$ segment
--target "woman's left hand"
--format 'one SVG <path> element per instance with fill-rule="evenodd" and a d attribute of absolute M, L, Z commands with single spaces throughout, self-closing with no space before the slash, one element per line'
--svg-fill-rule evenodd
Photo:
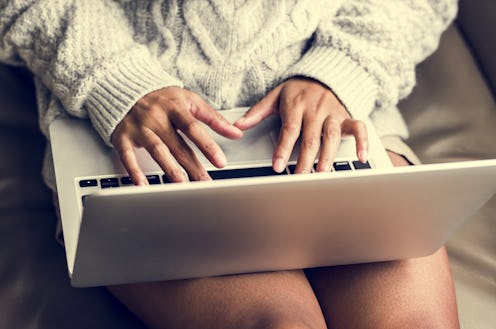
<path fill-rule="evenodd" d="M 282 172 L 286 166 L 298 138 L 301 134 L 301 143 L 295 173 L 310 173 L 318 156 L 318 164 L 316 168 L 318 172 L 330 171 L 343 135 L 353 135 L 356 140 L 356 147 L 358 159 L 363 162 L 367 161 L 368 147 L 368 138 L 365 124 L 361 121 L 352 119 L 348 112 L 333 92 L 327 87 L 315 80 L 306 78 L 292 78 L 282 83 L 269 93 L 255 105 L 249 109 L 245 115 L 237 121 L 234 125 L 243 131 L 256 125 L 269 115 L 279 113 L 281 120 L 281 128 L 278 142 L 273 157 L 273 167 L 276 172 Z"/>

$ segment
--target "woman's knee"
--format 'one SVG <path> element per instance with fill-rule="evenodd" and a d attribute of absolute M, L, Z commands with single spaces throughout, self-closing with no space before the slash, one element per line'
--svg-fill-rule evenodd
<path fill-rule="evenodd" d="M 109 287 L 110 291 L 144 321 L 150 328 L 210 328 L 223 329 L 238 328 L 255 329 L 262 328 L 266 329 L 277 328 L 314 328 L 318 329 L 325 328 L 325 322 L 322 312 L 311 287 L 302 271 L 291 271 L 289 272 L 278 272 L 180 281 L 137 284 L 119 287 Z"/>
<path fill-rule="evenodd" d="M 445 250 L 442 248 L 431 256 L 421 258 L 387 262 L 344 266 L 307 271 L 307 274 L 330 326 L 334 328 L 429 328 L 433 327 L 446 328 L 457 328 L 458 321 L 456 303 L 452 279 Z"/>
<path fill-rule="evenodd" d="M 397 328 L 414 329 L 418 328 L 429 329 L 456 329 L 460 328 L 459 325 L 458 317 L 452 313 L 447 313 L 441 308 L 435 308 L 429 307 L 414 308 L 407 310 L 402 310 L 393 314 L 387 322 L 373 328 Z"/>

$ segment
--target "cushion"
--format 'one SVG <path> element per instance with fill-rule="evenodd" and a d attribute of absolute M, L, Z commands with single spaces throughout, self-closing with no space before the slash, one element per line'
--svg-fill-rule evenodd
<path fill-rule="evenodd" d="M 491 41 L 491 31 L 496 31 L 496 2 L 493 0 L 466 0 L 460 2 L 460 11 L 458 19 L 458 24 L 468 44 L 473 51 L 476 59 L 481 68 L 484 75 L 486 77 L 493 92 L 496 93 L 496 62 L 493 55 L 496 54 L 496 43 Z"/>
<path fill-rule="evenodd" d="M 433 56 L 419 66 L 417 71 L 418 83 L 413 93 L 400 106 L 411 132 L 409 143 L 423 162 L 427 163 L 496 158 L 496 107 L 493 96 L 485 82 L 474 59 L 457 30 L 452 27 L 444 35 L 439 49 Z M 447 245 L 455 281 L 460 317 L 462 328 L 493 329 L 496 321 L 496 254 L 496 196 L 457 232 Z"/>
<path fill-rule="evenodd" d="M 70 287 L 63 248 L 55 242 L 55 214 L 52 205 L 52 193 L 46 188 L 41 179 L 41 165 L 44 151 L 45 139 L 38 130 L 34 90 L 29 74 L 12 67 L 0 66 L 0 262 L 2 269 L 0 273 L 0 328 L 109 328 L 144 329 L 143 325 L 103 288 L 79 289 Z"/>
<path fill-rule="evenodd" d="M 51 203 L 51 195 L 41 181 L 40 175 L 44 141 L 37 128 L 36 111 L 32 85 L 28 74 L 15 68 L 0 66 L 0 165 L 0 263 L 2 267 L 0 274 L 0 328 L 143 328 L 142 324 L 102 288 L 78 289 L 70 287 L 63 250 L 54 240 L 55 215 Z M 412 133 L 409 142 L 424 162 L 435 162 L 496 157 L 496 151 L 494 142 L 496 122 L 494 101 L 460 35 L 453 27 L 444 37 L 440 50 L 432 57 L 418 68 L 418 86 L 410 97 L 400 105 Z M 470 220 L 448 244 L 457 290 L 462 328 L 492 328 L 496 322 L 496 290 L 494 281 L 496 246 L 494 238 L 496 234 L 496 200 L 493 200 Z"/>

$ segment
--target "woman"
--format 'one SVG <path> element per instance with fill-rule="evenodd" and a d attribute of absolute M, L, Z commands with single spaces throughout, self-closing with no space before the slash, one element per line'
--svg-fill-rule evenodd
<path fill-rule="evenodd" d="M 298 137 L 302 138 L 296 173 L 308 172 L 316 159 L 318 172 L 329 170 L 343 134 L 352 134 L 357 141 L 357 157 L 364 162 L 367 157 L 367 135 L 361 120 L 370 116 L 395 166 L 414 164 L 419 162 L 401 138 L 408 134 L 396 106 L 397 102 L 408 95 L 415 83 L 414 66 L 435 50 L 441 33 L 456 15 L 456 0 L 386 0 L 271 1 L 251 0 L 225 2 L 210 0 L 142 1 L 79 0 L 67 1 L 4 1 L 0 5 L 0 60 L 29 68 L 34 73 L 42 129 L 45 133 L 55 117 L 65 115 L 88 117 L 103 140 L 119 152 L 122 162 L 136 184 L 147 184 L 134 153 L 134 147 L 145 147 L 172 182 L 187 180 L 180 168 L 184 168 L 192 180 L 211 179 L 177 131 L 185 133 L 215 166 L 222 167 L 226 161 L 222 152 L 199 124 L 204 122 L 218 133 L 230 138 L 241 138 L 243 130 L 250 129 L 268 115 L 280 115 L 282 126 L 272 165 L 277 172 L 283 169 Z M 458 323 L 454 290 L 445 249 L 427 257 L 382 263 L 342 266 L 318 269 L 115 286 L 107 288 L 151 328 L 425 328 L 457 328 Z M 253 106 L 234 126 L 226 122 L 218 110 L 236 106 Z M 47 183 L 55 190 L 51 164 L 47 163 L 44 170 Z"/>

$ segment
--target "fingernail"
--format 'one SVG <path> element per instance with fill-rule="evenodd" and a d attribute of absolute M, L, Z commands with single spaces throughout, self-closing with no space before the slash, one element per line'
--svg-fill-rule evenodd
<path fill-rule="evenodd" d="M 223 167 L 227 164 L 227 160 L 224 154 L 221 153 L 217 153 L 216 155 L 215 153 L 214 160 L 217 167 Z"/>
<path fill-rule="evenodd" d="M 242 130 L 236 126 L 235 125 L 236 123 L 232 125 L 231 126 L 233 130 L 233 132 L 234 132 L 241 136 L 242 138 L 243 134 L 243 130 Z"/>
<path fill-rule="evenodd" d="M 367 160 L 368 154 L 366 150 L 361 150 L 359 153 L 359 160 L 363 163 L 367 162 Z"/>
<path fill-rule="evenodd" d="M 274 170 L 279 173 L 283 171 L 285 166 L 284 161 L 282 158 L 277 158 L 274 163 Z"/>
<path fill-rule="evenodd" d="M 246 117 L 244 116 L 236 120 L 233 124 L 233 125 L 242 124 L 246 121 Z"/>
<path fill-rule="evenodd" d="M 332 164 L 326 161 L 325 162 L 319 161 L 315 168 L 315 172 L 327 172 L 331 170 L 331 166 Z"/>

